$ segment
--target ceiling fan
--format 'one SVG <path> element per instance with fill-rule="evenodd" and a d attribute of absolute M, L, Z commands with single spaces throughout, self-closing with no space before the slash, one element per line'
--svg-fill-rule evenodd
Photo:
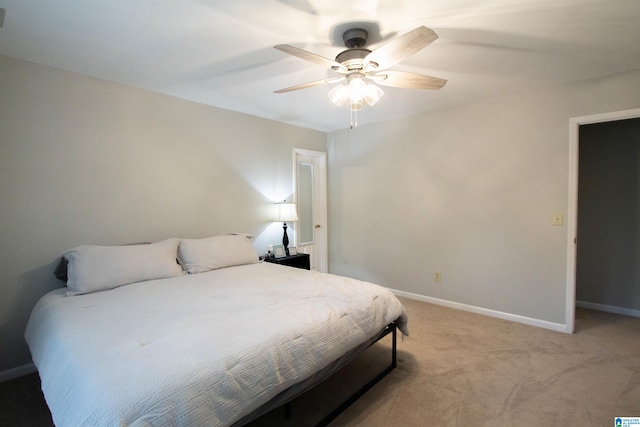
<path fill-rule="evenodd" d="M 274 93 L 283 93 L 308 88 L 319 85 L 337 83 L 346 80 L 345 84 L 334 87 L 329 93 L 330 99 L 338 106 L 346 104 L 352 112 L 362 108 L 366 102 L 370 107 L 380 99 L 383 93 L 374 83 L 386 86 L 401 88 L 438 90 L 444 86 L 448 80 L 440 78 L 400 71 L 386 70 L 409 56 L 426 47 L 438 38 L 434 30 L 421 26 L 413 30 L 392 39 L 373 51 L 365 48 L 368 36 L 367 30 L 355 27 L 345 31 L 342 38 L 347 49 L 336 56 L 335 60 L 292 46 L 284 44 L 274 46 L 276 49 L 299 58 L 327 66 L 340 75 L 335 77 L 301 84 L 277 90 Z"/>

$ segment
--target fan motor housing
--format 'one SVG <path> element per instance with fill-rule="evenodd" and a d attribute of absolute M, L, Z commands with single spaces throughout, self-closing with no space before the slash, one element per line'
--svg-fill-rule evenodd
<path fill-rule="evenodd" d="M 339 63 L 344 64 L 348 68 L 352 68 L 349 66 L 359 64 L 360 68 L 362 66 L 363 60 L 371 51 L 369 49 L 359 48 L 352 48 L 354 49 L 349 49 L 342 52 L 336 56 L 335 61 Z"/>

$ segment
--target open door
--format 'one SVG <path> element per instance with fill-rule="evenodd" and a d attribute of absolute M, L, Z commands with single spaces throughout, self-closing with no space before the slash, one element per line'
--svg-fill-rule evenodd
<path fill-rule="evenodd" d="M 580 126 L 589 124 L 636 118 L 640 117 L 640 109 L 631 109 L 622 111 L 579 117 L 570 119 L 569 164 L 569 193 L 568 216 L 567 255 L 566 309 L 565 332 L 572 334 L 575 330 L 576 279 L 577 257 L 577 227 L 578 205 L 578 188 L 579 142 Z"/>
<path fill-rule="evenodd" d="M 327 201 L 326 168 L 326 153 L 300 149 L 294 149 L 293 153 L 294 161 L 294 201 L 297 206 L 299 220 L 296 225 L 295 241 L 298 252 L 310 254 L 310 269 L 328 273 L 327 233 Z"/>

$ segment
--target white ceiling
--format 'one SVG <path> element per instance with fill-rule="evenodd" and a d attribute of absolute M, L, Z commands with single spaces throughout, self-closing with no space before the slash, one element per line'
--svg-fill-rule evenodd
<path fill-rule="evenodd" d="M 304 0 L 0 0 L 7 13 L 0 35 L 1 54 L 202 103 L 327 132 L 349 127 L 349 110 L 333 106 L 327 96 L 329 85 L 275 95 L 274 90 L 336 75 L 325 67 L 284 54 L 272 47 L 277 44 L 290 44 L 333 59 L 345 47 L 332 45 L 332 28 L 349 21 L 371 21 L 380 27 L 380 37 L 386 40 L 423 25 L 435 30 L 440 39 L 392 68 L 445 78 L 448 83 L 440 92 L 383 87 L 385 95 L 375 107 L 366 107 L 357 114 L 360 125 L 556 84 L 640 69 L 640 0 Z"/>

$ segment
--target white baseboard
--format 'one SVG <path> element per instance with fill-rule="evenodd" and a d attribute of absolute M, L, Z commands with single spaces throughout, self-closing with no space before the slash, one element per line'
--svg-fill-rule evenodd
<path fill-rule="evenodd" d="M 568 330 L 566 325 L 518 315 L 498 311 L 450 301 L 393 289 L 389 289 L 395 294 L 399 296 L 456 309 L 510 321 L 560 332 L 569 333 L 573 332 Z"/>
<path fill-rule="evenodd" d="M 30 374 L 37 371 L 35 366 L 32 362 L 21 366 L 3 371 L 0 372 L 0 383 L 14 379 L 23 376 Z"/>
<path fill-rule="evenodd" d="M 640 310 L 614 306 L 600 304 L 582 301 L 576 301 L 576 307 L 579 307 L 594 310 L 606 312 L 623 315 L 635 317 L 640 317 Z"/>

